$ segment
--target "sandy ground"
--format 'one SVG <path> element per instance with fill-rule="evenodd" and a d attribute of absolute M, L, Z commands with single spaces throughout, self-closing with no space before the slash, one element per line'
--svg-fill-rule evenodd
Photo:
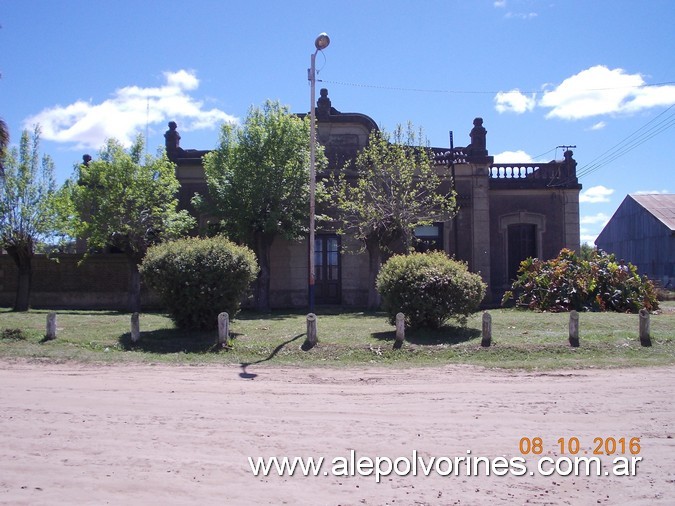
<path fill-rule="evenodd" d="M 642 505 L 675 504 L 675 412 L 675 368 L 556 372 L 552 373 L 496 372 L 470 367 L 403 369 L 308 369 L 257 367 L 244 371 L 233 366 L 67 365 L 0 362 L 0 504 L 64 504 L 391 505 L 607 504 Z M 641 448 L 635 476 L 540 476 L 535 456 L 527 455 L 525 476 L 467 476 L 464 466 L 459 476 L 422 475 L 386 476 L 377 484 L 373 476 L 333 476 L 333 458 L 339 475 L 354 449 L 356 458 L 412 457 L 415 450 L 419 458 L 473 456 L 516 458 L 522 437 L 543 439 L 543 457 L 558 457 L 557 439 L 579 438 L 581 455 L 595 448 L 594 438 L 639 437 Z M 247 457 L 323 457 L 327 460 L 319 476 L 253 476 Z M 611 469 L 614 456 L 601 458 L 605 469 Z"/>

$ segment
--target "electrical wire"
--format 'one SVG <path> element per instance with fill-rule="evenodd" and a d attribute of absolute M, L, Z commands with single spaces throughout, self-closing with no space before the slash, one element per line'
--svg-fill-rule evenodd
<path fill-rule="evenodd" d="M 662 133 L 675 125 L 675 112 L 671 114 L 654 125 L 647 129 L 650 124 L 656 121 L 673 108 L 675 104 L 669 107 L 650 121 L 584 166 L 577 170 L 577 179 L 580 179 L 596 171 L 628 153 L 654 137 Z M 318 82 L 336 85 L 397 91 L 424 93 L 463 94 L 486 94 L 509 93 L 501 91 L 459 90 L 412 88 L 390 86 L 317 79 Z M 621 89 L 635 89 L 658 86 L 673 85 L 675 81 L 667 81 L 658 83 L 644 84 L 633 86 L 597 88 L 579 88 L 574 91 L 605 91 Z M 531 91 L 517 91 L 523 94 L 535 94 L 545 92 L 545 90 Z M 558 149 L 554 148 L 533 158 L 535 160 L 540 158 Z M 570 181 L 565 181 L 560 184 L 565 184 Z"/>
<path fill-rule="evenodd" d="M 364 83 L 355 83 L 339 81 L 316 79 L 319 82 L 344 86 L 378 89 L 394 91 L 400 91 L 426 93 L 461 94 L 489 94 L 494 95 L 500 93 L 509 93 L 512 91 L 516 91 L 522 94 L 534 94 L 546 92 L 546 90 L 529 91 L 513 90 L 506 91 L 502 90 L 497 91 L 479 90 L 459 90 L 437 89 L 413 88 L 401 87 L 385 85 L 376 85 Z M 597 88 L 576 88 L 571 91 L 606 91 L 622 89 L 634 89 L 675 84 L 675 81 L 668 81 L 664 82 L 630 86 Z"/>
<path fill-rule="evenodd" d="M 603 153 L 585 165 L 578 169 L 577 174 L 578 179 L 584 177 L 596 171 L 620 157 L 624 155 L 675 125 L 675 112 L 656 122 L 675 106 L 675 104 L 669 107 L 637 130 Z M 650 127 L 655 121 L 656 123 Z"/>

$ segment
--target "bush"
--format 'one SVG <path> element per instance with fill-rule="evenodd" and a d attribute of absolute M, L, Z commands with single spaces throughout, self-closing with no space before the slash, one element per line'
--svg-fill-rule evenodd
<path fill-rule="evenodd" d="M 485 294 L 486 288 L 479 275 L 468 272 L 466 264 L 451 259 L 441 252 L 432 252 L 394 256 L 384 264 L 377 278 L 377 288 L 382 297 L 382 307 L 387 312 L 390 323 L 394 324 L 396 313 L 401 312 L 405 315 L 406 325 L 413 327 L 440 328 L 449 318 L 455 318 L 463 324 L 469 314 L 476 311 Z"/>
<path fill-rule="evenodd" d="M 144 281 L 157 292 L 177 327 L 191 329 L 213 329 L 217 327 L 217 317 L 220 312 L 227 312 L 232 318 L 238 312 L 241 301 L 248 291 L 250 283 L 256 278 L 258 271 L 255 255 L 250 249 L 235 244 L 221 236 L 206 239 L 190 238 L 160 244 L 149 248 L 141 266 L 141 271 Z"/>
<path fill-rule="evenodd" d="M 517 294 L 516 302 L 531 309 L 556 312 L 575 310 L 580 311 L 600 311 L 637 312 L 644 307 L 651 311 L 659 308 L 654 285 L 645 277 L 639 276 L 634 265 L 617 262 L 614 255 L 596 251 L 591 252 L 586 259 L 582 259 L 573 250 L 563 249 L 557 258 L 545 261 L 529 258 L 521 262 L 518 278 L 512 285 L 512 291 L 506 292 L 502 304 Z"/>

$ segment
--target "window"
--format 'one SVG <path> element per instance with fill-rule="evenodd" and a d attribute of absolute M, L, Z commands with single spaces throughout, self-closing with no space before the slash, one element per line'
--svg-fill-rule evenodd
<path fill-rule="evenodd" d="M 415 241 L 414 247 L 416 252 L 437 251 L 444 251 L 443 242 L 443 223 L 435 223 L 431 225 L 416 227 L 414 231 Z"/>

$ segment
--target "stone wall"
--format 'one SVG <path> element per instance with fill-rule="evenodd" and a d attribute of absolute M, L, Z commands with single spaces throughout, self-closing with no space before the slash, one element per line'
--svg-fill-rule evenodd
<path fill-rule="evenodd" d="M 81 263 L 82 255 L 64 254 L 56 256 L 53 260 L 38 254 L 33 261 L 33 277 L 31 293 L 31 307 L 57 309 L 61 308 L 126 310 L 128 287 L 128 264 L 125 256 L 121 254 L 100 254 L 91 256 Z M 7 255 L 0 255 L 0 306 L 7 307 L 13 306 L 16 294 L 18 273 L 13 260 Z M 147 309 L 159 309 L 159 301 L 156 295 L 143 287 L 142 292 L 143 307 Z"/>

